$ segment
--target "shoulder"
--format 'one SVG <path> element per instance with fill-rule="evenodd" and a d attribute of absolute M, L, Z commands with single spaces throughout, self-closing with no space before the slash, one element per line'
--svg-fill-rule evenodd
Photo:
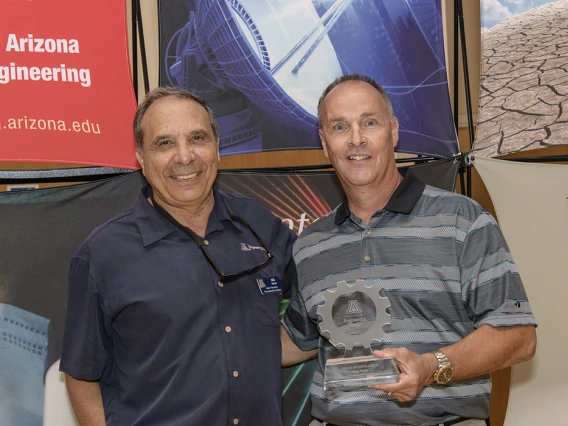
<path fill-rule="evenodd" d="M 310 248 L 331 237 L 331 235 L 336 233 L 337 228 L 341 226 L 335 223 L 335 214 L 340 205 L 327 214 L 317 219 L 304 230 L 298 237 L 294 245 L 294 257 L 298 256 L 297 261 L 301 260 L 300 252 L 304 252 L 304 249 L 311 250 Z"/>
<path fill-rule="evenodd" d="M 437 188 L 432 186 L 426 185 L 422 195 L 416 204 L 413 210 L 421 214 L 439 214 L 446 215 L 453 214 L 472 220 L 476 220 L 480 215 L 490 215 L 480 204 L 470 198 L 457 193 Z"/>
<path fill-rule="evenodd" d="M 287 246 L 292 244 L 296 239 L 296 233 L 279 218 L 271 212 L 268 208 L 258 201 L 249 198 L 240 194 L 233 193 L 222 191 L 217 191 L 219 196 L 223 198 L 223 201 L 231 214 L 235 215 L 246 223 L 262 236 L 266 243 L 270 245 L 282 243 Z"/>
<path fill-rule="evenodd" d="M 500 229 L 494 217 L 477 202 L 463 195 L 443 190 L 430 186 L 426 186 L 425 190 L 412 211 L 413 220 L 428 223 L 428 226 L 435 226 L 450 225 L 455 227 L 456 231 L 456 238 L 462 242 L 467 235 L 472 234 L 479 230 L 484 230 L 484 233 L 493 232 Z"/>
<path fill-rule="evenodd" d="M 299 239 L 311 237 L 313 238 L 313 235 L 322 232 L 326 232 L 331 230 L 339 226 L 335 222 L 336 211 L 341 205 L 330 212 L 323 216 L 315 220 L 300 234 Z"/>
<path fill-rule="evenodd" d="M 276 220 L 277 218 L 269 209 L 259 202 L 250 198 L 240 194 L 217 190 L 218 194 L 223 198 L 230 212 L 248 220 L 252 223 L 256 220 L 268 220 L 266 219 Z"/>
<path fill-rule="evenodd" d="M 130 207 L 122 212 L 107 220 L 107 221 L 93 229 L 76 252 L 74 257 L 85 260 L 92 251 L 99 249 L 103 251 L 121 242 L 124 232 L 137 231 L 134 215 L 134 207 Z"/>

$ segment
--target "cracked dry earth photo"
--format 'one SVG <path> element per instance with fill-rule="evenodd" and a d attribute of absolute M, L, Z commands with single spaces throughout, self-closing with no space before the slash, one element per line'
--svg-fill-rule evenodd
<path fill-rule="evenodd" d="M 478 156 L 491 157 L 519 151 L 568 143 L 568 0 L 559 0 L 517 15 L 482 33 L 482 53 L 480 93 L 477 132 L 473 153 Z"/>

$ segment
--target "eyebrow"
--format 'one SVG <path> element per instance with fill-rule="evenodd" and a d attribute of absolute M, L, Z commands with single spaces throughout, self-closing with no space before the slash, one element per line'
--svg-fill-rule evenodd
<path fill-rule="evenodd" d="M 381 114 L 377 111 L 378 112 L 364 112 L 359 115 L 360 118 L 366 118 L 374 116 Z M 338 117 L 333 117 L 327 121 L 330 123 L 333 123 L 343 121 L 347 120 L 346 119 L 345 117 L 340 116 Z"/>
<path fill-rule="evenodd" d="M 183 136 L 187 136 L 192 137 L 197 135 L 201 135 L 212 136 L 206 129 L 196 129 Z M 172 134 L 159 134 L 153 139 L 152 143 L 155 143 L 164 140 L 171 139 L 175 136 Z"/>

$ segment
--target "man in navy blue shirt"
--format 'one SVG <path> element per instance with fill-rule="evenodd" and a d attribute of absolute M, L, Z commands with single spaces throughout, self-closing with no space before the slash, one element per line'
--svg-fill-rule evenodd
<path fill-rule="evenodd" d="M 281 291 L 286 292 L 295 278 L 291 261 L 291 249 L 296 235 L 260 204 L 242 196 L 213 190 L 219 159 L 219 136 L 217 124 L 212 112 L 202 99 L 179 88 L 158 88 L 148 94 L 135 115 L 134 130 L 137 147 L 136 154 L 149 185 L 142 192 L 137 204 L 93 231 L 72 259 L 68 308 L 61 368 L 66 374 L 66 384 L 75 413 L 82 425 L 281 425 L 281 385 L 279 323 L 278 311 Z"/>

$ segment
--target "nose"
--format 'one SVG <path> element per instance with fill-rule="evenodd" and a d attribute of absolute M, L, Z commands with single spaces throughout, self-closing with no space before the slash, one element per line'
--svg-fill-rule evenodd
<path fill-rule="evenodd" d="M 356 147 L 361 145 L 366 142 L 365 141 L 362 128 L 358 125 L 354 125 L 351 129 L 350 142 L 351 145 Z"/>
<path fill-rule="evenodd" d="M 193 150 L 190 145 L 186 143 L 181 142 L 176 145 L 176 150 L 174 160 L 177 163 L 186 165 L 191 163 L 194 158 L 194 154 Z"/>

